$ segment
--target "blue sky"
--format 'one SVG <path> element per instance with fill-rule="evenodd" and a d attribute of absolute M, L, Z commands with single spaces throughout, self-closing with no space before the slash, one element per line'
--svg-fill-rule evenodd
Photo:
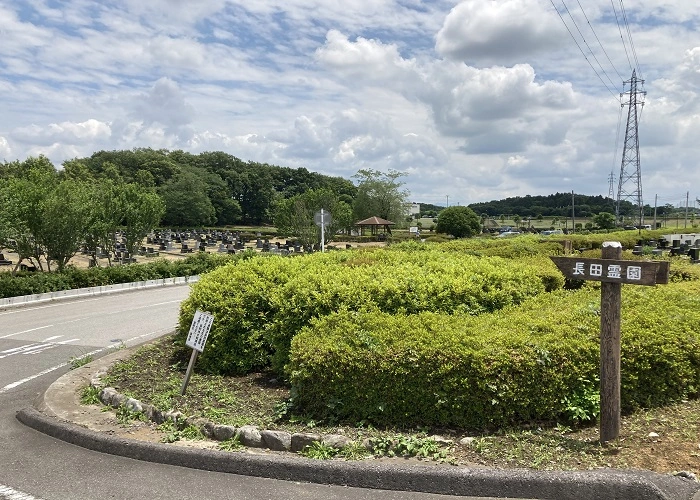
<path fill-rule="evenodd" d="M 407 175 L 403 178 L 414 202 L 464 204 L 519 195 L 575 191 L 586 195 L 607 195 L 609 174 L 619 177 L 622 139 L 615 143 L 620 125 L 619 94 L 637 62 L 627 56 L 615 15 L 624 6 L 647 94 L 639 132 L 644 203 L 677 204 L 700 197 L 700 79 L 700 3 L 683 0 L 643 0 L 621 4 L 619 0 L 476 0 L 456 1 L 384 0 L 259 0 L 255 2 L 220 0 L 132 0 L 95 2 L 86 0 L 0 0 L 0 159 L 12 160 L 45 153 L 58 166 L 66 159 L 88 156 L 95 151 L 141 147 L 226 152 L 241 158 L 351 178 L 359 169 L 397 170 Z M 583 49 L 583 54 L 566 29 L 557 9 Z M 585 54 L 606 83 L 607 88 L 588 63 Z"/>

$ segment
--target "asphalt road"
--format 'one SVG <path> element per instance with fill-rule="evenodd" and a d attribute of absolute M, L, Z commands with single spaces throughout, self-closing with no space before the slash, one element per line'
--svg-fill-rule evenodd
<path fill-rule="evenodd" d="M 0 311 L 0 499 L 14 500 L 149 499 L 196 499 L 285 500 L 289 499 L 332 500 L 384 499 L 427 500 L 471 498 L 418 493 L 352 488 L 293 482 L 210 472 L 135 460 L 91 451 L 55 439 L 23 426 L 14 416 L 18 410 L 33 405 L 52 382 L 69 370 L 71 360 L 88 354 L 96 358 L 123 344 L 134 346 L 172 331 L 176 324 L 179 304 L 188 294 L 188 286 L 167 287 L 36 305 Z"/>

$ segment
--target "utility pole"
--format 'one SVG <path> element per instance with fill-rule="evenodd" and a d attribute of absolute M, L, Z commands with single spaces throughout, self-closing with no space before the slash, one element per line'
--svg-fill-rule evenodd
<path fill-rule="evenodd" d="M 449 195 L 446 195 L 446 208 L 450 207 L 449 206 Z"/>
<path fill-rule="evenodd" d="M 688 214 L 689 196 L 689 191 L 687 191 L 686 199 L 685 214 L 685 221 L 684 228 L 687 228 L 688 218 Z"/>
<path fill-rule="evenodd" d="M 631 79 L 623 84 L 630 83 L 629 91 L 620 94 L 621 98 L 626 95 L 628 97 L 626 102 L 622 102 L 622 106 L 628 105 L 628 114 L 618 188 L 616 208 L 616 216 L 619 221 L 620 213 L 620 205 L 622 200 L 629 200 L 637 207 L 639 224 L 643 225 L 643 210 L 642 187 L 639 148 L 638 123 L 642 108 L 644 104 L 643 97 L 646 96 L 646 91 L 638 90 L 638 85 L 645 82 L 636 77 L 636 70 L 633 70 Z"/>
<path fill-rule="evenodd" d="M 572 232 L 575 233 L 575 227 L 576 229 L 575 220 L 575 205 L 574 207 L 575 199 L 574 192 L 572 189 Z"/>
<path fill-rule="evenodd" d="M 655 195 L 653 222 L 653 226 L 652 229 L 656 229 L 657 227 L 657 206 L 658 194 Z"/>

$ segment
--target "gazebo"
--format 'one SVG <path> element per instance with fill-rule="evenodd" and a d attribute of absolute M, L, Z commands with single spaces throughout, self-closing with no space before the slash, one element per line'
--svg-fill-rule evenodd
<path fill-rule="evenodd" d="M 376 216 L 374 216 L 358 222 L 354 225 L 360 228 L 360 234 L 364 236 L 364 229 L 370 226 L 372 235 L 379 235 L 379 228 L 384 228 L 383 234 L 387 233 L 391 234 L 391 226 L 396 224 L 395 223 L 381 218 Z"/>

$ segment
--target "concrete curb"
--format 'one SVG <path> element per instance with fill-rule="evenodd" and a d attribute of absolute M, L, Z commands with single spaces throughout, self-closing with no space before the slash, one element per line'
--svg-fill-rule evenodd
<path fill-rule="evenodd" d="M 88 449 L 134 459 L 211 471 L 276 479 L 348 486 L 354 487 L 453 495 L 522 498 L 536 498 L 544 500 L 598 500 L 602 499 L 631 500 L 692 500 L 700 488 L 696 483 L 674 477 L 648 472 L 630 472 L 614 470 L 583 472 L 534 472 L 526 470 L 473 469 L 463 468 L 442 468 L 431 466 L 395 466 L 365 462 L 320 461 L 303 458 L 274 455 L 254 455 L 206 450 L 198 450 L 118 438 L 93 431 L 42 414 L 33 407 L 18 411 L 17 418 L 24 424 L 45 434 Z"/>
<path fill-rule="evenodd" d="M 160 287 L 193 283 L 199 280 L 199 275 L 191 276 L 160 279 L 118 284 L 67 290 L 6 298 L 0 299 L 0 310 L 16 307 L 20 307 L 30 304 L 39 303 L 78 298 L 90 296 L 132 291 L 156 287 Z"/>
<path fill-rule="evenodd" d="M 52 437 L 92 450 L 140 460 L 204 470 L 276 479 L 367 488 L 467 496 L 522 498 L 551 500 L 700 500 L 700 483 L 678 477 L 651 472 L 604 469 L 593 471 L 565 471 L 539 472 L 521 469 L 499 469 L 454 467 L 427 465 L 391 465 L 370 460 L 357 462 L 313 460 L 293 454 L 259 454 L 237 453 L 191 448 L 120 438 L 75 425 L 84 409 L 80 407 L 78 391 L 117 360 L 130 355 L 128 349 L 110 354 L 66 374 L 53 383 L 35 406 L 18 411 L 17 418 L 24 424 Z"/>

